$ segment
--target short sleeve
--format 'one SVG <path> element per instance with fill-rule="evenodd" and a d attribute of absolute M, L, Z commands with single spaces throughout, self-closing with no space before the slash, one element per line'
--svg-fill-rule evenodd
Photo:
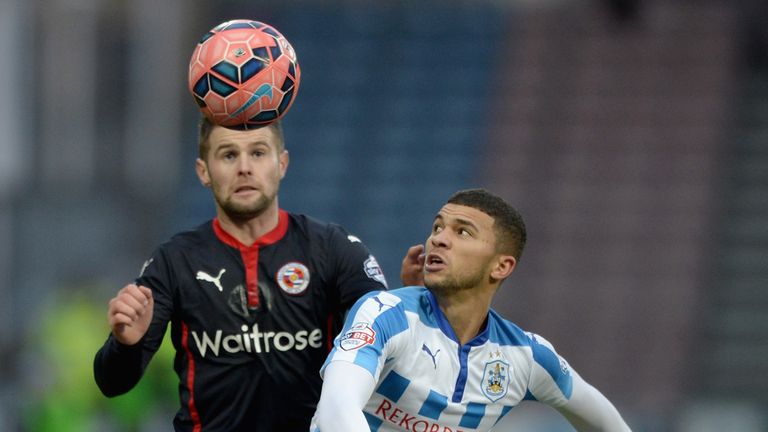
<path fill-rule="evenodd" d="M 321 372 L 322 373 L 326 365 L 333 361 L 346 361 L 365 368 L 377 381 L 387 358 L 396 357 L 399 348 L 403 343 L 409 327 L 406 315 L 398 297 L 383 291 L 368 294 L 357 301 L 348 315 L 341 333 L 336 337 L 333 348 Z"/>

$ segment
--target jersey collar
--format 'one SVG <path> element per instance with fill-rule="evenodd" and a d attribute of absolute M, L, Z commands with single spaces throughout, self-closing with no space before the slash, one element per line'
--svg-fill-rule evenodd
<path fill-rule="evenodd" d="M 426 296 L 433 311 L 433 313 L 439 327 L 443 333 L 458 344 L 461 345 L 452 327 L 440 308 L 434 295 L 429 289 L 426 289 Z M 489 335 L 490 321 L 492 318 L 490 312 L 485 319 L 485 326 L 479 334 L 469 341 L 464 345 L 471 346 L 476 346 L 484 344 L 488 339 Z"/>
<path fill-rule="evenodd" d="M 228 245 L 242 250 L 256 247 L 260 247 L 272 244 L 278 241 L 284 237 L 288 228 L 289 216 L 287 212 L 279 208 L 278 217 L 278 224 L 274 229 L 256 240 L 252 245 L 245 245 L 224 230 L 221 226 L 218 218 L 216 216 L 213 220 L 213 228 L 216 235 L 221 241 Z"/>

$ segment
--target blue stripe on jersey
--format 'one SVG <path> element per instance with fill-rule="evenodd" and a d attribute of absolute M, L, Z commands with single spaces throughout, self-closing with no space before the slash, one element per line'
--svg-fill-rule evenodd
<path fill-rule="evenodd" d="M 381 382 L 376 392 L 384 396 L 394 402 L 398 401 L 410 383 L 410 380 L 407 379 L 393 371 L 391 371 Z"/>
<path fill-rule="evenodd" d="M 373 329 L 376 333 L 375 341 L 372 345 L 373 349 L 367 349 L 359 350 L 355 356 L 354 364 L 358 365 L 369 371 L 375 377 L 379 358 L 387 341 L 392 337 L 408 329 L 409 325 L 407 318 L 397 307 L 391 307 L 375 318 L 372 324 Z"/>
<path fill-rule="evenodd" d="M 373 415 L 366 412 L 363 412 L 364 415 L 370 428 L 370 432 L 377 432 L 381 426 L 383 422 L 383 419 L 381 419 Z"/>
<path fill-rule="evenodd" d="M 436 299 L 432 293 L 427 290 L 426 295 L 427 299 L 429 300 L 429 304 L 433 312 L 432 316 L 433 315 L 437 321 L 435 324 L 440 328 L 442 332 L 452 340 L 458 344 L 461 345 L 451 325 L 445 316 L 437 303 Z M 421 319 L 424 321 L 424 318 Z"/>
<path fill-rule="evenodd" d="M 374 378 L 378 365 L 378 361 L 380 350 L 376 352 L 368 350 L 361 350 L 356 353 L 355 358 L 353 363 L 367 370 Z"/>
<path fill-rule="evenodd" d="M 452 402 L 457 403 L 461 402 L 466 384 L 468 373 L 468 356 L 472 347 L 484 345 L 487 342 L 489 333 L 487 326 L 486 329 L 459 349 L 458 355 L 460 366 L 460 372 L 457 378 L 454 393 L 452 397 Z"/>
<path fill-rule="evenodd" d="M 526 346 L 530 345 L 530 339 L 526 333 L 514 324 L 506 320 L 500 316 L 491 308 L 488 318 L 488 339 L 501 345 L 516 346 Z"/>
<path fill-rule="evenodd" d="M 367 293 L 359 298 L 353 305 L 347 313 L 346 318 L 356 315 L 359 310 L 366 300 L 379 294 L 384 291 L 373 291 Z M 345 322 L 345 324 L 349 324 L 344 326 L 340 334 L 344 334 L 349 328 L 353 323 L 351 322 Z"/>
<path fill-rule="evenodd" d="M 374 329 L 377 333 L 374 344 L 379 351 L 381 351 L 388 340 L 394 336 L 408 329 L 409 325 L 406 315 L 396 307 L 390 307 L 388 310 L 384 311 L 375 318 L 373 324 Z"/>
<path fill-rule="evenodd" d="M 447 396 L 438 393 L 432 390 L 430 390 L 428 397 L 424 402 L 418 413 L 419 415 L 436 420 L 438 420 L 441 413 L 448 406 L 448 400 Z"/>
<path fill-rule="evenodd" d="M 529 389 L 526 389 L 526 393 L 523 399 L 523 400 L 536 401 L 537 401 L 537 398 L 531 393 Z"/>
<path fill-rule="evenodd" d="M 460 403 L 462 399 L 468 374 L 468 355 L 472 346 L 466 345 L 459 348 L 458 354 L 460 366 L 460 371 L 457 378 L 454 392 L 452 396 L 452 402 L 456 403 Z"/>
<path fill-rule="evenodd" d="M 494 426 L 514 407 L 512 406 L 504 406 L 499 416 L 494 424 Z"/>
<path fill-rule="evenodd" d="M 466 410 L 460 421 L 459 426 L 473 429 L 477 428 L 484 416 L 485 412 L 486 404 L 482 404 L 474 402 L 468 402 Z"/>
<path fill-rule="evenodd" d="M 401 300 L 400 304 L 406 312 L 410 312 L 418 314 L 420 322 L 427 327 L 436 328 L 441 327 L 434 317 L 428 313 L 429 309 L 424 303 L 429 304 L 433 303 L 433 299 L 431 292 L 423 287 L 407 287 L 389 291 L 388 293 L 397 297 Z M 432 307 L 437 307 L 433 304 Z"/>
<path fill-rule="evenodd" d="M 572 377 L 568 371 L 563 371 L 560 366 L 560 361 L 556 354 L 544 345 L 538 343 L 534 338 L 531 345 L 534 360 L 542 366 L 549 374 L 560 390 L 566 398 L 570 399 L 572 392 Z"/>

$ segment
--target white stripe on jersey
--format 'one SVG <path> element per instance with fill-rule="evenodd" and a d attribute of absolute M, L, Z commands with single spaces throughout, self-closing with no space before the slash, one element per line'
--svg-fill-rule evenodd
<path fill-rule="evenodd" d="M 551 345 L 541 337 L 524 331 L 490 310 L 486 330 L 461 347 L 452 329 L 429 290 L 418 287 L 409 287 L 385 292 L 371 293 L 357 302 L 348 315 L 344 329 L 336 339 L 325 365 L 332 361 L 349 361 L 371 372 L 378 385 L 363 411 L 373 431 L 433 431 L 448 432 L 489 430 L 496 422 L 524 399 L 537 400 L 556 407 L 564 404 L 571 395 L 572 379 L 566 362 L 556 354 Z"/>

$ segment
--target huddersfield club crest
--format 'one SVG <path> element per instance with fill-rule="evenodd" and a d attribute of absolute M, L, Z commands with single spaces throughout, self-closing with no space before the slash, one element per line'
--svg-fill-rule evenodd
<path fill-rule="evenodd" d="M 494 403 L 506 395 L 509 382 L 509 364 L 501 360 L 496 360 L 486 363 L 481 384 L 483 394 Z"/>
<path fill-rule="evenodd" d="M 277 273 L 276 280 L 281 289 L 288 294 L 293 295 L 298 295 L 303 293 L 309 285 L 310 275 L 308 268 L 303 264 L 296 262 L 290 262 L 281 267 Z"/>

